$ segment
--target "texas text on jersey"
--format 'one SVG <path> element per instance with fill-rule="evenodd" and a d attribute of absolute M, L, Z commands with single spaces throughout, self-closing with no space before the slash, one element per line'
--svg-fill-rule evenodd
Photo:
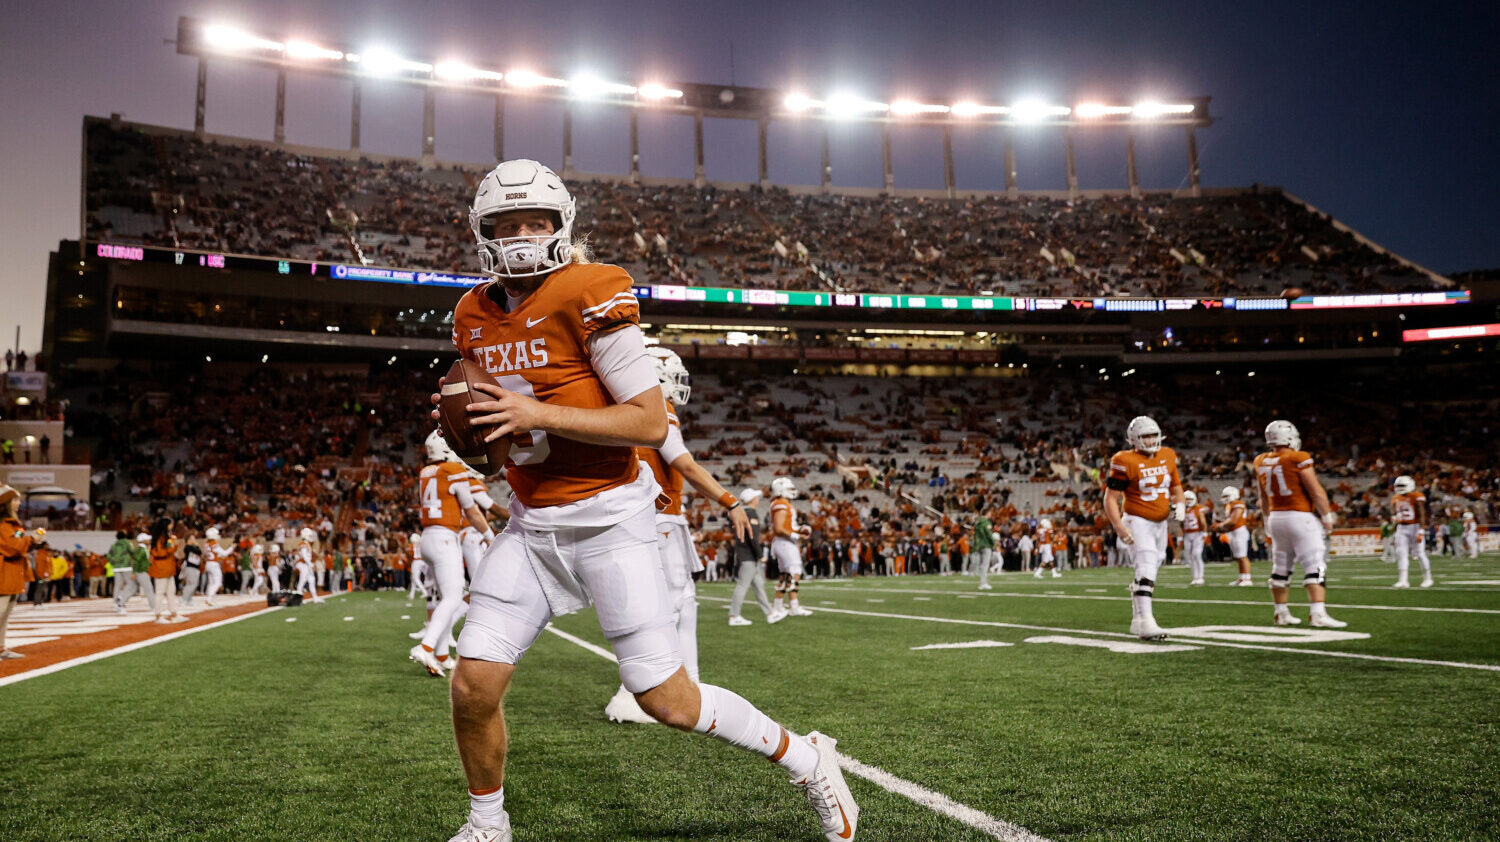
<path fill-rule="evenodd" d="M 1170 512 L 1172 487 L 1181 485 L 1175 452 L 1168 447 L 1161 447 L 1154 454 L 1148 455 L 1135 450 L 1121 451 L 1112 456 L 1108 481 L 1109 487 L 1125 494 L 1124 513 L 1153 521 L 1165 521 Z"/>
<path fill-rule="evenodd" d="M 616 403 L 591 364 L 587 341 L 597 333 L 639 323 L 638 303 L 631 290 L 631 278 L 622 268 L 604 264 L 571 264 L 552 272 L 537 290 L 513 306 L 497 281 L 478 285 L 463 296 L 455 308 L 453 342 L 461 355 L 482 365 L 504 389 L 549 403 L 588 409 L 600 409 Z M 535 431 L 517 435 L 506 464 L 508 480 L 517 498 L 528 507 L 554 506 L 575 502 L 636 480 L 639 467 L 632 447 L 590 444 Z"/>
<path fill-rule="evenodd" d="M 1314 459 L 1305 451 L 1287 449 L 1259 454 L 1254 461 L 1255 471 L 1262 498 L 1268 511 L 1290 511 L 1313 512 L 1313 506 L 1305 491 L 1299 473 L 1302 469 L 1314 466 Z"/>

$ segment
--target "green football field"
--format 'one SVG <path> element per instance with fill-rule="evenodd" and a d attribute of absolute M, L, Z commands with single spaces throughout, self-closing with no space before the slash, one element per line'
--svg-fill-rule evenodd
<path fill-rule="evenodd" d="M 726 627 L 728 584 L 700 585 L 700 638 L 703 680 L 736 690 L 792 729 L 825 731 L 864 775 L 846 774 L 862 809 L 859 840 L 977 840 L 1035 835 L 1056 840 L 1478 840 L 1500 835 L 1500 557 L 1435 560 L 1437 588 L 1393 591 L 1394 568 L 1371 559 L 1332 562 L 1330 611 L 1350 625 L 1339 635 L 1272 629 L 1266 588 L 1229 588 L 1230 570 L 1210 565 L 1210 587 L 1188 588 L 1186 571 L 1170 567 L 1161 578 L 1155 615 L 1164 627 L 1187 629 L 1164 644 L 1138 645 L 1127 634 L 1126 570 L 1073 571 L 1060 579 L 999 575 L 992 593 L 978 594 L 973 578 L 924 576 L 809 583 L 802 594 L 816 615 L 768 626 L 752 607 L 750 628 Z M 283 610 L 0 688 L 0 840 L 446 840 L 464 820 L 468 799 L 449 728 L 446 681 L 429 678 L 405 657 L 423 605 L 383 592 Z M 601 711 L 618 683 L 613 663 L 568 638 L 545 633 L 523 662 L 506 703 L 512 744 L 506 791 L 517 840 L 821 840 L 813 812 L 772 765 L 712 740 L 652 726 L 610 724 Z M 589 643 L 604 644 L 591 613 L 560 618 L 556 628 Z M 1293 611 L 1308 614 L 1299 588 Z"/>

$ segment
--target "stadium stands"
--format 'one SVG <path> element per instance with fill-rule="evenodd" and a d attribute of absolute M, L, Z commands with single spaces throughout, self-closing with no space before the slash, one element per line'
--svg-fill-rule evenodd
<path fill-rule="evenodd" d="M 884 292 L 990 293 L 1021 296 L 1250 294 L 1431 289 L 1436 279 L 1362 241 L 1331 219 L 1278 190 L 1254 188 L 1192 198 L 1090 194 L 1070 199 L 1049 194 L 983 195 L 957 199 L 851 195 L 782 189 L 696 187 L 683 183 L 632 184 L 574 179 L 580 224 L 601 259 L 626 265 L 641 280 L 707 285 Z M 423 166 L 411 159 L 358 157 L 327 150 L 288 150 L 249 140 L 199 141 L 186 132 L 91 119 L 87 124 L 87 236 L 91 239 L 256 255 L 458 272 L 476 271 L 465 210 L 484 168 L 466 165 Z"/>

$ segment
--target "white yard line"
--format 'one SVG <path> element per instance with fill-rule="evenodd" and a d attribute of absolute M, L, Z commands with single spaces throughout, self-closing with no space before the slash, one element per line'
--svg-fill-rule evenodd
<path fill-rule="evenodd" d="M 844 770 L 891 792 L 965 824 L 1004 842 L 1047 842 L 1046 838 L 1035 835 L 1023 827 L 996 818 L 915 783 L 896 776 L 878 767 L 868 765 L 839 752 L 839 764 Z M 550 632 L 612 662 L 616 662 L 615 656 L 604 648 L 561 630 L 550 624 L 544 628 Z"/>
<path fill-rule="evenodd" d="M 1129 596 L 1105 596 L 1086 594 L 1067 594 L 1059 592 L 1032 593 L 993 591 L 980 594 L 968 594 L 937 589 L 881 587 L 862 587 L 859 592 L 942 595 L 963 598 L 981 598 L 1014 597 L 1020 598 L 1129 601 Z M 1329 603 L 1327 607 L 1338 609 L 1358 609 L 1436 613 L 1454 613 L 1500 615 L 1500 609 L 1456 608 L 1448 607 L 1401 606 Z M 1188 599 L 1157 596 L 1154 601 L 1158 603 L 1169 603 L 1215 605 L 1234 605 L 1258 607 L 1269 607 L 1269 600 Z M 1419 588 L 1412 591 L 1420 593 Z"/>
<path fill-rule="evenodd" d="M 140 649 L 231 624 L 262 615 L 272 611 L 281 610 L 282 606 L 264 608 L 245 614 L 171 633 L 76 658 L 17 674 L 0 678 L 0 686 L 5 686 Z M 346 594 L 340 592 L 324 597 L 325 600 Z"/>
<path fill-rule="evenodd" d="M 1439 666 L 1496 672 L 1500 672 L 1500 665 L 1373 655 L 1360 653 L 1231 642 L 1188 637 L 1174 638 L 1199 645 L 1258 650 L 1381 662 Z M 1001 622 L 862 611 L 824 607 L 819 607 L 814 611 L 893 619 L 1041 631 L 1135 639 L 1132 635 L 1124 633 Z M 698 598 L 719 601 L 728 601 L 721 598 L 705 596 L 700 594 Z"/>

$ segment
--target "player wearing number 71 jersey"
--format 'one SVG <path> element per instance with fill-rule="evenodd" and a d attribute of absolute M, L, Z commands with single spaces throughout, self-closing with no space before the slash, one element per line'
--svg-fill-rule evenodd
<path fill-rule="evenodd" d="M 1170 513 L 1179 523 L 1185 518 L 1185 499 L 1174 450 L 1160 446 L 1163 438 L 1159 425 L 1149 417 L 1141 416 L 1132 420 L 1127 428 L 1127 439 L 1133 449 L 1116 453 L 1111 460 L 1104 500 L 1106 513 L 1122 545 L 1128 548 L 1135 571 L 1131 587 L 1133 615 L 1130 633 L 1147 640 L 1166 639 L 1167 633 L 1155 622 L 1152 606 L 1155 580 L 1167 546 L 1167 519 Z"/>
<path fill-rule="evenodd" d="M 1301 449 L 1300 433 L 1290 421 L 1278 420 L 1270 423 L 1265 431 L 1265 440 L 1272 450 L 1255 457 L 1254 466 L 1267 533 L 1272 541 L 1273 570 L 1269 582 L 1274 604 L 1273 623 L 1278 626 L 1299 624 L 1300 620 L 1291 615 L 1288 605 L 1289 578 L 1294 560 L 1302 566 L 1310 607 L 1310 626 L 1342 629 L 1347 623 L 1333 619 L 1326 613 L 1326 570 L 1324 533 L 1332 528 L 1334 517 L 1325 491 L 1316 477 L 1313 457 Z"/>
<path fill-rule="evenodd" d="M 474 387 L 492 398 L 469 405 L 473 425 L 493 426 L 488 438 L 513 437 L 505 472 L 513 493 L 509 521 L 487 550 L 471 580 L 469 615 L 459 640 L 452 690 L 454 729 L 470 792 L 470 818 L 450 842 L 509 842 L 511 834 L 503 793 L 507 740 L 502 700 L 522 656 L 553 618 L 593 604 L 604 636 L 615 652 L 621 682 L 648 715 L 674 728 L 705 734 L 762 755 L 784 767 L 815 808 L 828 840 L 853 840 L 859 813 L 843 781 L 832 740 L 813 731 L 805 738 L 792 734 L 741 697 L 725 689 L 695 682 L 684 668 L 655 531 L 659 485 L 632 448 L 662 448 L 668 433 L 666 405 L 644 343 L 631 278 L 619 267 L 589 263 L 584 249 L 571 240 L 575 203 L 558 176 L 535 160 L 504 161 L 480 182 L 470 214 L 482 268 L 494 280 L 472 288 L 455 306 L 453 342 L 461 355 L 483 366 L 499 383 Z"/>

